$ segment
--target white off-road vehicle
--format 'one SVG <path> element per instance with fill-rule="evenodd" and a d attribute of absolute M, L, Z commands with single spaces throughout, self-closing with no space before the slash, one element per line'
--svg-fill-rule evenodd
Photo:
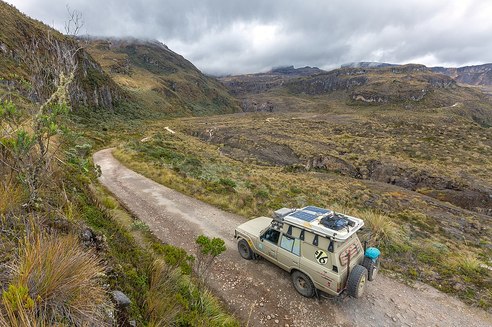
<path fill-rule="evenodd" d="M 313 206 L 298 209 L 283 208 L 275 211 L 273 218 L 265 217 L 256 218 L 242 224 L 235 229 L 235 236 L 238 240 L 238 249 L 241 256 L 248 260 L 261 256 L 287 271 L 291 273 L 293 283 L 296 290 L 303 296 L 312 297 L 321 291 L 331 295 L 338 295 L 346 290 L 350 296 L 357 298 L 364 293 L 366 282 L 374 280 L 378 272 L 380 261 L 380 251 L 375 248 L 366 248 L 361 243 L 356 233 L 364 224 L 363 220 L 326 209 Z"/>

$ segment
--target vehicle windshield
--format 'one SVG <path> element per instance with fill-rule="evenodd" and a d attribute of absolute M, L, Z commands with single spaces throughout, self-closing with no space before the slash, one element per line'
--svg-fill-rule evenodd
<path fill-rule="evenodd" d="M 278 244 L 279 236 L 280 236 L 280 232 L 276 230 L 272 229 L 269 229 L 264 233 L 262 238 L 271 242 L 275 244 Z"/>

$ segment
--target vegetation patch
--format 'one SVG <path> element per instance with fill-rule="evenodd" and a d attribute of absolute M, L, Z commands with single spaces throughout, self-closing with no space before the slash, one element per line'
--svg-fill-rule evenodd
<path fill-rule="evenodd" d="M 187 119 L 154 123 L 145 133 L 117 148 L 113 154 L 127 166 L 160 183 L 226 210 L 248 217 L 268 215 L 280 207 L 300 207 L 311 204 L 330 208 L 360 217 L 367 223 L 362 237 L 381 247 L 384 259 L 383 268 L 395 271 L 412 280 L 424 281 L 446 292 L 456 294 L 467 302 L 489 308 L 492 279 L 490 271 L 468 269 L 472 265 L 454 263 L 465 251 L 477 259 L 475 267 L 490 263 L 491 249 L 484 245 L 490 242 L 490 230 L 484 225 L 487 218 L 422 195 L 414 191 L 384 182 L 360 180 L 340 171 L 310 170 L 303 167 L 276 166 L 223 154 L 221 150 L 229 141 L 221 137 L 223 129 L 234 128 L 246 146 L 260 147 L 263 137 L 270 142 L 286 144 L 294 150 L 300 158 L 308 158 L 313 151 L 321 151 L 344 158 L 352 158 L 354 167 L 371 158 L 380 158 L 387 152 L 392 158 L 414 166 L 424 164 L 438 176 L 448 176 L 453 168 L 459 169 L 460 164 L 443 166 L 439 161 L 432 161 L 431 156 L 422 155 L 416 159 L 405 154 L 405 147 L 414 149 L 420 138 L 411 139 L 417 130 L 436 121 L 431 116 L 428 121 L 417 119 L 408 134 L 391 116 L 378 118 L 380 124 L 391 121 L 396 126 L 376 127 L 371 119 L 359 114 L 355 117 L 333 115 L 330 120 L 339 120 L 338 124 L 329 125 L 330 114 L 314 120 L 309 115 L 285 114 L 270 120 L 268 115 L 228 116 L 200 119 Z M 399 147 L 389 141 L 398 135 L 405 145 Z M 469 275 L 479 271 L 483 275 L 475 280 Z M 473 227 L 474 223 L 484 227 L 479 234 Z M 170 126 L 175 135 L 162 130 L 163 126 Z M 321 135 L 322 128 L 331 130 Z M 488 178 L 480 174 L 481 181 Z M 253 137 L 256 143 L 248 143 Z M 489 159 L 482 158 L 482 164 Z M 463 221 L 463 214 L 469 217 Z"/>

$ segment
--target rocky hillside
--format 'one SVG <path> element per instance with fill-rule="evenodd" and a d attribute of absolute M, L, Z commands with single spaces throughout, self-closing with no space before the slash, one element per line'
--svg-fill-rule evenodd
<path fill-rule="evenodd" d="M 284 67 L 278 67 L 264 73 L 229 76 L 220 77 L 219 80 L 229 89 L 231 94 L 238 96 L 254 93 L 260 93 L 283 85 L 287 81 L 291 79 L 319 74 L 326 72 L 316 67 L 310 67 L 308 66 L 300 68 L 294 68 L 294 66 L 288 66 Z"/>
<path fill-rule="evenodd" d="M 363 67 L 343 68 L 333 70 L 329 72 L 311 69 L 302 74 L 288 74 L 272 71 L 268 73 L 224 77 L 220 79 L 229 89 L 230 93 L 240 98 L 243 111 L 261 111 L 265 112 L 286 111 L 323 111 L 329 108 L 339 108 L 346 105 L 355 106 L 401 106 L 407 109 L 424 108 L 440 108 L 449 107 L 453 111 L 460 111 L 460 115 L 467 116 L 483 125 L 490 125 L 492 121 L 490 101 L 479 89 L 460 86 L 452 77 L 438 73 L 423 65 L 412 64 L 406 65 L 396 65 L 371 68 L 367 62 Z"/>
<path fill-rule="evenodd" d="M 41 22 L 32 19 L 18 11 L 15 7 L 0 1 L 0 96 L 6 92 L 18 91 L 22 98 L 30 102 L 40 102 L 53 91 L 53 83 L 58 77 L 60 72 L 68 73 L 72 66 L 76 67 L 74 79 L 70 92 L 71 101 L 73 106 L 100 107 L 111 110 L 126 97 L 123 92 L 102 69 L 98 63 L 74 40 L 65 36 Z"/>
<path fill-rule="evenodd" d="M 228 93 L 226 88 L 215 79 L 204 75 L 193 64 L 158 41 L 131 39 L 104 38 L 88 38 L 79 41 L 87 50 L 101 65 L 106 73 L 110 75 L 116 83 L 141 103 L 149 110 L 176 116 L 213 114 L 218 113 L 230 113 L 240 111 L 239 103 Z"/>
<path fill-rule="evenodd" d="M 435 67 L 431 68 L 432 71 L 447 75 L 451 77 L 455 80 L 460 83 L 472 85 L 492 85 L 492 64 L 487 64 L 472 66 L 468 66 L 456 68 Z"/>
<path fill-rule="evenodd" d="M 345 91 L 349 101 L 363 103 L 377 104 L 409 102 L 419 102 L 430 96 L 434 91 L 442 89 L 451 90 L 456 87 L 455 81 L 447 76 L 433 72 L 423 65 L 408 65 L 377 68 L 346 68 L 338 69 L 322 74 L 310 77 L 293 80 L 286 84 L 286 89 L 295 94 L 319 95 L 339 91 Z M 451 104 L 442 103 L 447 106 Z"/>

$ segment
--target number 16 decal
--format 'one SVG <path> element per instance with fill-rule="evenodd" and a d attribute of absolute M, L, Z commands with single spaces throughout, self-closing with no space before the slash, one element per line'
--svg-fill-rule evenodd
<path fill-rule="evenodd" d="M 326 253 L 322 250 L 317 250 L 314 255 L 315 255 L 315 258 L 319 264 L 326 265 L 328 260 L 328 257 Z"/>

